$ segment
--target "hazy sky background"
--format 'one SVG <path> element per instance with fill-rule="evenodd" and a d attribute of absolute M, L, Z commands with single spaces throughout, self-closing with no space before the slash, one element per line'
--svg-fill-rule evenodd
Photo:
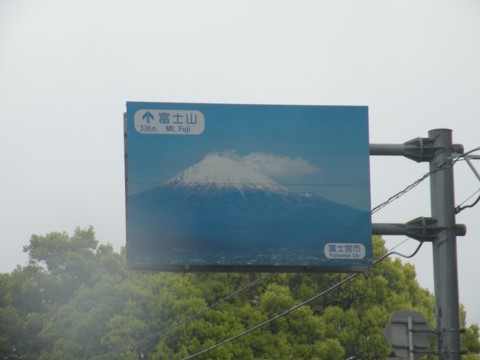
<path fill-rule="evenodd" d="M 42 235 L 52 231 L 73 232 L 75 227 L 93 225 L 101 242 L 110 242 L 118 249 L 125 244 L 123 138 L 123 114 L 126 101 L 336 105 L 369 105 L 371 143 L 402 143 L 417 137 L 427 137 L 430 129 L 451 128 L 455 143 L 462 143 L 467 151 L 480 145 L 480 1 L 474 0 L 266 1 L 68 1 L 0 0 L 0 271 L 9 272 L 28 261 L 22 251 L 32 234 Z M 457 239 L 461 302 L 466 306 L 468 323 L 480 323 L 480 291 L 478 284 L 480 245 L 480 209 L 479 205 L 459 214 L 456 221 L 468 225 L 467 236 Z M 426 173 L 429 165 L 398 157 L 371 157 L 372 206 L 376 206 Z M 374 215 L 373 222 L 405 222 L 417 217 L 430 215 L 429 182 L 425 181 L 405 196 Z M 456 203 L 460 204 L 480 188 L 480 182 L 464 161 L 455 165 Z M 433 288 L 431 246 L 427 244 L 413 259 L 421 286 Z M 417 246 L 416 240 L 411 240 L 395 250 L 408 253 Z M 404 237 L 385 237 L 389 249 L 402 241 Z M 465 203 L 475 201 L 478 193 Z M 473 162 L 480 171 L 479 160 Z"/>

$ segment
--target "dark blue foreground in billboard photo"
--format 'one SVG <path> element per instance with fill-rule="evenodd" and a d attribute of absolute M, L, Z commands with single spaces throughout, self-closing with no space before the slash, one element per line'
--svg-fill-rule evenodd
<path fill-rule="evenodd" d="M 372 263 L 369 165 L 368 108 L 361 106 L 316 106 L 248 105 L 128 102 L 125 123 L 127 238 L 127 257 L 130 268 L 169 271 L 246 271 L 325 272 L 362 271 Z"/>

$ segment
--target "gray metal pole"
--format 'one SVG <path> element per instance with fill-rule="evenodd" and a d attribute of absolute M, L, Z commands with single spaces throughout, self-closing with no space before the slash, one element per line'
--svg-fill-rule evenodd
<path fill-rule="evenodd" d="M 403 144 L 369 144 L 369 147 L 370 155 L 385 156 L 404 156 L 405 152 L 405 145 Z"/>
<path fill-rule="evenodd" d="M 415 347 L 414 349 L 413 332 L 413 320 L 411 316 L 409 316 L 407 320 L 408 341 L 409 355 L 409 360 L 414 360 L 414 353 Z"/>
<path fill-rule="evenodd" d="M 461 347 L 458 286 L 456 237 L 455 233 L 454 190 L 453 169 L 451 156 L 453 152 L 451 130 L 445 129 L 436 129 L 429 131 L 429 138 L 434 141 L 434 147 L 437 149 L 433 158 L 430 162 L 430 171 L 432 171 L 430 178 L 431 208 L 432 217 L 438 220 L 438 227 L 443 228 L 432 243 L 434 272 L 435 309 L 438 334 L 438 350 L 439 360 L 461 360 Z"/>

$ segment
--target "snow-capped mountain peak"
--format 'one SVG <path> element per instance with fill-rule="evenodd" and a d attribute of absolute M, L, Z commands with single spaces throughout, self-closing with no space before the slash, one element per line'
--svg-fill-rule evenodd
<path fill-rule="evenodd" d="M 166 184 L 190 187 L 213 187 L 222 189 L 225 188 L 235 188 L 241 191 L 248 189 L 258 190 L 262 190 L 285 193 L 289 191 L 285 187 L 275 182 L 266 176 L 230 158 L 216 154 L 211 154 L 206 156 L 203 160 L 191 166 L 173 178 L 167 181 Z"/>

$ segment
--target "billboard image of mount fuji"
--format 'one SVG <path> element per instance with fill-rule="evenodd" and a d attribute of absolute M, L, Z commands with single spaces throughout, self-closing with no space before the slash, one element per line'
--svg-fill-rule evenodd
<path fill-rule="evenodd" d="M 127 178 L 127 258 L 131 268 L 176 271 L 360 271 L 371 263 L 371 230 L 369 185 L 367 112 L 365 107 L 330 107 L 149 103 L 127 103 L 126 132 Z M 335 143 L 332 136 L 338 132 L 353 143 L 346 148 L 327 152 Z"/>

